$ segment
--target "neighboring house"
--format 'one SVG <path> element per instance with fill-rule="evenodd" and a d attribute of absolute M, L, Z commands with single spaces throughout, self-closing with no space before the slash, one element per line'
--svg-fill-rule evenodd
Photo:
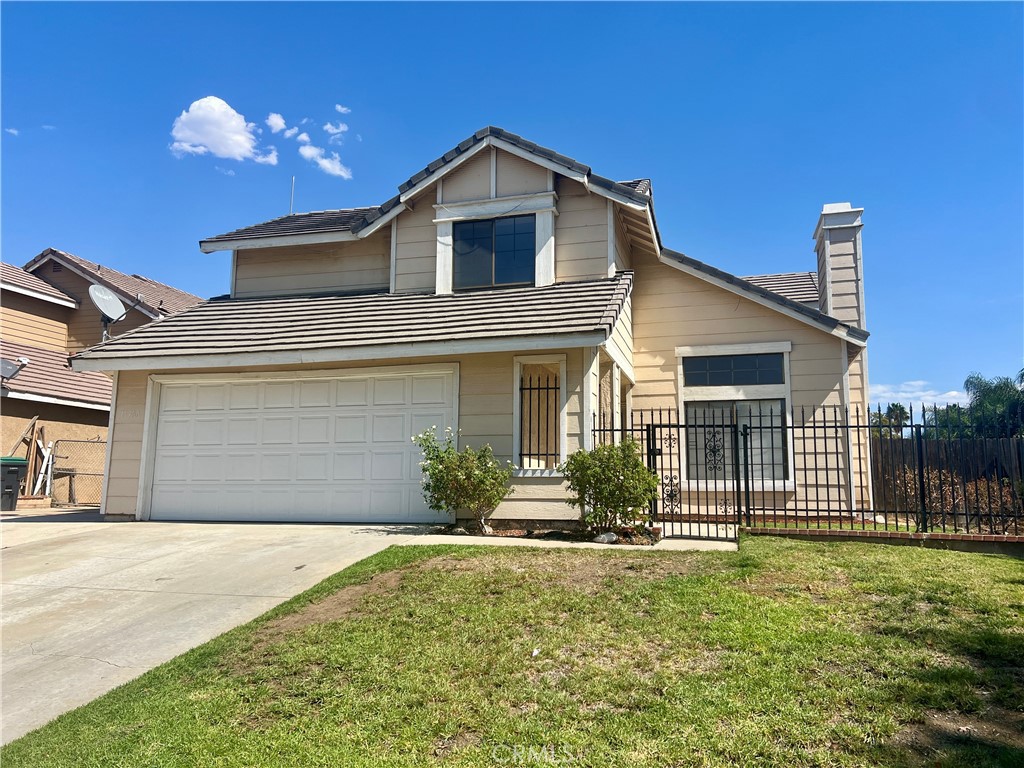
<path fill-rule="evenodd" d="M 18 360 L 28 360 L 12 378 L 4 379 L 0 393 L 0 442 L 3 452 L 9 450 L 35 416 L 44 428 L 47 441 L 66 440 L 105 440 L 107 432 L 112 388 L 110 377 L 100 372 L 73 371 L 67 357 L 100 342 L 102 331 L 101 315 L 88 298 L 88 288 L 95 283 L 111 289 L 129 309 L 124 319 L 109 328 L 113 336 L 200 302 L 200 298 L 136 275 L 130 276 L 55 249 L 47 249 L 21 268 L 3 262 L 0 266 L 0 357 L 18 366 Z"/>
<path fill-rule="evenodd" d="M 738 278 L 664 246 L 657 228 L 650 181 L 614 182 L 567 157 L 494 127 L 481 130 L 398 186 L 398 195 L 379 206 L 291 215 L 203 240 L 201 250 L 232 252 L 231 293 L 86 351 L 73 358 L 76 370 L 114 372 L 116 389 L 105 514 L 136 519 L 443 521 L 424 506 L 420 490 L 419 455 L 409 436 L 430 427 L 458 429 L 461 444 L 488 444 L 518 466 L 514 492 L 495 516 L 534 520 L 575 518 L 555 466 L 575 450 L 593 446 L 595 420 L 622 424 L 631 410 L 711 408 L 742 421 L 759 402 L 783 408 L 867 407 L 866 340 L 860 242 L 861 211 L 843 203 L 824 207 L 815 232 L 818 271 Z M 811 449 L 793 445 L 757 456 L 774 473 L 761 479 L 760 490 L 796 496 L 805 492 L 784 453 Z M 866 506 L 864 469 L 854 468 L 846 502 L 850 510 Z"/>

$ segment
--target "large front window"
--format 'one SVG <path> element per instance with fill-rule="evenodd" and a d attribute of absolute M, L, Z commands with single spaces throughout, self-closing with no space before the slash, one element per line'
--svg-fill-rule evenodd
<path fill-rule="evenodd" d="M 776 483 L 791 480 L 788 438 L 789 383 L 787 379 L 786 354 L 789 344 L 728 345 L 712 348 L 678 348 L 681 359 L 681 395 L 686 437 L 686 475 L 688 480 L 699 482 L 733 482 L 737 475 L 757 481 Z M 734 350 L 736 354 L 693 354 L 697 352 L 728 352 Z M 746 453 L 741 452 L 746 435 Z"/>
<path fill-rule="evenodd" d="M 453 225 L 453 286 L 455 290 L 465 290 L 503 286 L 534 285 L 536 250 L 535 215 L 531 215 L 459 222 Z"/>

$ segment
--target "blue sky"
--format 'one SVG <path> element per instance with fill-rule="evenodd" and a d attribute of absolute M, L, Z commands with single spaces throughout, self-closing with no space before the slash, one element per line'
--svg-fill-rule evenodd
<path fill-rule="evenodd" d="M 493 123 L 576 158 L 609 178 L 652 177 L 664 244 L 736 274 L 813 269 L 812 230 L 823 202 L 847 201 L 866 208 L 864 241 L 871 380 L 880 399 L 954 398 L 968 372 L 1009 376 L 1024 365 L 1024 19 L 1021 4 L 499 4 L 71 4 L 5 2 L 0 9 L 2 55 L 2 259 L 21 265 L 48 245 L 208 296 L 227 292 L 228 254 L 201 255 L 198 239 L 287 213 L 291 176 L 296 176 L 296 211 L 376 204 L 393 195 L 400 182 L 482 126 Z M 196 154 L 194 137 L 211 126 L 227 133 L 218 153 Z M 191 112 L 172 138 L 175 121 L 196 101 L 212 95 L 231 107 Z"/>

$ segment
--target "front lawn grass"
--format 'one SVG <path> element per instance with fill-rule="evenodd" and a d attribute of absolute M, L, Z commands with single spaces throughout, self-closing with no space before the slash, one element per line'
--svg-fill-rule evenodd
<path fill-rule="evenodd" d="M 443 546 L 393 548 L 347 569 L 261 618 L 174 660 L 4 748 L 0 756 L 5 766 L 477 766 L 513 765 L 640 766 L 1024 766 L 1024 563 L 1005 557 L 857 543 L 813 543 L 759 536 L 744 538 L 739 553 L 678 553 Z"/>

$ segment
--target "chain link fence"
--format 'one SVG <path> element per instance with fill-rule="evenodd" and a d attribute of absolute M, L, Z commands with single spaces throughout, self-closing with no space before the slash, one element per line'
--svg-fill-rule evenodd
<path fill-rule="evenodd" d="M 50 493 L 54 504 L 65 506 L 100 506 L 107 443 L 99 441 L 69 440 L 57 440 L 54 445 L 54 451 L 50 482 Z"/>

